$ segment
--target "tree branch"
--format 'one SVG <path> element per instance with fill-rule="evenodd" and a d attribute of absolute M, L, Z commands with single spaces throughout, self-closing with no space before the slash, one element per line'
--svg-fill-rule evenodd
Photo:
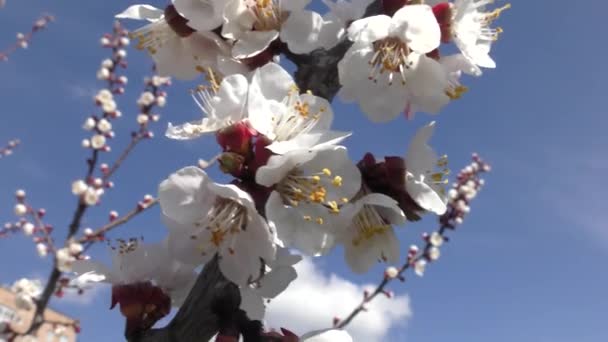
<path fill-rule="evenodd" d="M 311 90 L 314 95 L 322 97 L 331 102 L 341 87 L 339 80 L 338 69 L 338 64 L 352 44 L 347 38 L 329 50 L 321 49 L 316 50 L 309 54 L 305 55 L 299 55 L 289 52 L 285 44 L 281 52 L 298 67 L 295 73 L 295 80 L 299 88 L 303 91 Z M 365 11 L 364 18 L 382 13 L 382 0 L 375 0 Z"/>
<path fill-rule="evenodd" d="M 238 287 L 223 276 L 219 269 L 218 256 L 206 264 L 186 300 L 173 320 L 165 327 L 144 332 L 138 336 L 127 336 L 130 342 L 192 342 L 209 341 L 220 329 L 220 315 L 232 312 L 237 312 L 240 304 L 240 297 Z"/>

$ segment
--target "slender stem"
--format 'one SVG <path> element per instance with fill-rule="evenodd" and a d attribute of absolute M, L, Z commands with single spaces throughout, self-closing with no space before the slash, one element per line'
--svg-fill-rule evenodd
<path fill-rule="evenodd" d="M 104 226 L 94 231 L 93 233 L 82 238 L 77 242 L 85 244 L 84 249 L 85 251 L 93 245 L 95 238 L 103 236 L 113 229 L 128 222 L 133 218 L 148 209 L 152 208 L 158 203 L 158 199 L 154 199 L 142 206 L 139 205 L 128 213 L 122 217 L 116 219 Z"/>
<path fill-rule="evenodd" d="M 22 37 L 18 37 L 17 41 L 0 52 L 0 62 L 4 61 L 8 61 L 8 56 L 15 52 L 20 48 L 26 48 L 29 44 L 35 34 L 47 26 L 48 23 L 54 21 L 54 16 L 48 14 L 44 14 L 39 17 L 33 24 L 31 29 L 28 33 L 23 35 Z"/>

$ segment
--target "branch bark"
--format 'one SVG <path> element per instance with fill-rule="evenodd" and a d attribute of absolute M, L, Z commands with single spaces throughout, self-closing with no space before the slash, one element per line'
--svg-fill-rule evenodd
<path fill-rule="evenodd" d="M 128 337 L 129 341 L 134 342 L 194 342 L 209 341 L 220 329 L 220 318 L 217 311 L 230 312 L 237 312 L 240 304 L 240 297 L 238 287 L 225 278 L 220 272 L 217 255 L 212 261 L 206 264 L 182 307 L 172 321 L 166 327 L 147 331 L 138 336 Z"/>

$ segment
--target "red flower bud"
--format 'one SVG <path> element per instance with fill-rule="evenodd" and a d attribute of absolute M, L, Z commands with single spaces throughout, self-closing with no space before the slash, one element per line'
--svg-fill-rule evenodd
<path fill-rule="evenodd" d="M 445 43 L 449 43 L 452 39 L 452 21 L 453 13 L 452 9 L 451 4 L 447 2 L 443 2 L 433 6 L 433 12 L 436 18 L 441 30 L 441 42 Z"/>
<path fill-rule="evenodd" d="M 223 129 L 218 132 L 216 137 L 218 144 L 222 147 L 225 152 L 232 152 L 247 156 L 249 153 L 251 142 L 254 133 L 248 125 L 242 122 L 240 122 Z"/>

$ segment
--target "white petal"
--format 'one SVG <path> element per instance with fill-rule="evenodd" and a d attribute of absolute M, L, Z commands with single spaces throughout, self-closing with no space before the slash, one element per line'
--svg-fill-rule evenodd
<path fill-rule="evenodd" d="M 284 155 L 277 155 L 270 158 L 267 164 L 260 168 L 256 173 L 256 182 L 261 185 L 269 187 L 279 182 L 295 167 L 312 159 L 316 156 L 316 152 L 312 150 L 308 151 L 293 151 Z"/>
<path fill-rule="evenodd" d="M 391 33 L 397 35 L 402 39 L 408 43 L 409 48 L 416 52 L 423 54 L 430 52 L 438 47 L 440 43 L 441 31 L 431 7 L 427 5 L 411 5 L 403 7 L 394 14 L 390 29 Z"/>
<path fill-rule="evenodd" d="M 419 206 L 428 211 L 434 212 L 438 215 L 444 214 L 447 209 L 445 201 L 436 191 L 424 182 L 419 180 L 414 180 L 412 181 L 406 181 L 406 190 Z"/>
<path fill-rule="evenodd" d="M 479 68 L 472 64 L 471 61 L 461 54 L 454 54 L 447 56 L 442 56 L 440 59 L 440 63 L 450 72 L 458 71 L 462 71 L 470 75 L 476 76 L 480 76 L 481 72 Z"/>
<path fill-rule="evenodd" d="M 329 19 L 325 17 L 319 33 L 319 45 L 325 49 L 329 49 L 333 47 L 339 43 L 346 35 L 345 24 L 341 20 L 337 19 Z"/>
<path fill-rule="evenodd" d="M 290 140 L 286 141 L 275 142 L 267 146 L 268 149 L 274 153 L 279 154 L 284 154 L 299 149 L 305 149 L 309 148 L 314 149 L 321 149 L 326 148 L 332 145 L 336 145 L 352 134 L 352 132 L 327 131 L 322 133 L 313 133 L 301 134 Z"/>
<path fill-rule="evenodd" d="M 308 255 L 317 256 L 327 253 L 333 248 L 335 241 L 334 236 L 322 230 L 318 224 L 304 220 L 300 211 L 284 206 L 282 199 L 277 192 L 272 192 L 266 204 L 267 220 L 276 227 L 278 239 L 287 247 L 293 247 Z M 322 213 L 319 209 L 319 206 L 309 206 L 305 204 L 301 204 L 299 208 L 316 217 L 326 214 L 326 209 Z M 328 222 L 328 226 L 332 225 Z"/>
<path fill-rule="evenodd" d="M 278 64 L 274 63 L 268 63 L 262 67 L 256 70 L 256 71 L 251 82 L 251 88 L 258 92 L 266 99 L 281 101 L 285 98 L 290 90 L 292 90 L 295 85 L 294 81 L 290 74 L 282 67 Z"/>
<path fill-rule="evenodd" d="M 191 236 L 195 231 L 196 227 L 193 225 L 180 224 L 166 217 L 162 218 L 164 223 L 169 229 L 169 233 L 167 238 L 168 248 L 172 256 L 181 263 L 188 265 L 198 266 L 212 259 L 213 255 L 210 251 L 203 251 L 200 249 L 202 238 L 192 239 Z"/>
<path fill-rule="evenodd" d="M 121 13 L 116 15 L 115 17 L 121 19 L 131 19 L 142 20 L 155 21 L 159 19 L 164 15 L 164 11 L 149 5 L 133 5 L 129 7 Z"/>
<path fill-rule="evenodd" d="M 223 21 L 223 8 L 217 4 L 212 4 L 207 1 L 195 0 L 171 0 L 178 12 L 188 20 L 187 25 L 197 31 L 210 31 L 220 26 Z M 219 1 L 213 1 L 217 3 Z"/>
<path fill-rule="evenodd" d="M 252 57 L 260 53 L 268 47 L 272 41 L 278 38 L 279 32 L 272 30 L 270 31 L 245 31 L 243 34 L 235 44 L 232 51 L 233 57 L 241 59 Z"/>
<path fill-rule="evenodd" d="M 450 99 L 446 94 L 446 91 L 449 87 L 448 71 L 436 61 L 426 56 L 421 56 L 415 70 L 410 74 L 408 79 L 409 83 L 407 89 L 408 89 L 410 105 L 417 111 L 421 111 L 431 114 L 437 114 L 443 107 L 449 103 Z"/>
<path fill-rule="evenodd" d="M 433 169 L 438 159 L 437 155 L 433 149 L 427 144 L 434 132 L 435 127 L 435 123 L 434 121 L 420 128 L 412 139 L 408 147 L 406 158 L 408 172 L 415 174 L 420 174 Z"/>
<path fill-rule="evenodd" d="M 238 234 L 235 238 L 234 246 L 232 247 L 225 242 L 222 247 L 223 249 L 220 260 L 220 268 L 225 276 L 233 282 L 239 285 L 246 285 L 250 279 L 257 279 L 260 275 L 260 271 L 265 263 L 273 260 L 275 255 L 274 235 L 270 233 L 269 228 L 264 219 L 256 215 L 247 225 L 246 229 Z M 231 252 L 227 249 L 231 247 L 235 251 Z"/>
<path fill-rule="evenodd" d="M 284 291 L 288 287 L 291 282 L 297 278 L 297 273 L 293 267 L 282 267 L 275 270 L 274 269 L 269 273 L 264 276 L 260 281 L 260 286 L 259 290 L 261 295 L 266 298 L 274 298 Z"/>
<path fill-rule="evenodd" d="M 77 260 L 72 263 L 72 271 L 76 273 L 79 277 L 79 281 L 86 282 L 110 282 L 114 280 L 112 276 L 112 271 L 106 266 L 100 263 L 89 260 Z"/>
<path fill-rule="evenodd" d="M 204 215 L 215 199 L 206 189 L 209 179 L 206 173 L 202 170 L 196 167 L 191 166 L 182 169 L 173 174 L 159 185 L 159 201 L 163 214 L 178 222 L 186 224 L 191 224 Z"/>
<path fill-rule="evenodd" d="M 232 75 L 223 79 L 218 90 L 217 95 L 213 97 L 213 106 L 215 110 L 215 116 L 222 119 L 230 119 L 235 122 L 243 118 L 244 111 L 248 92 L 248 80 L 242 75 Z"/>
<path fill-rule="evenodd" d="M 375 208 L 381 215 L 385 219 L 391 224 L 398 225 L 406 222 L 406 218 L 404 213 L 400 208 L 398 202 L 388 196 L 378 193 L 373 193 L 367 195 L 359 200 L 358 203 L 375 206 Z"/>
<path fill-rule="evenodd" d="M 282 26 L 280 34 L 281 40 L 287 44 L 290 51 L 297 54 L 301 54 L 308 53 L 322 46 L 322 42 L 319 39 L 319 35 L 323 25 L 323 19 L 319 13 L 307 10 L 303 10 L 296 12 L 292 12 L 286 21 Z"/>
<path fill-rule="evenodd" d="M 385 15 L 377 15 L 354 21 L 349 27 L 347 33 L 349 39 L 357 44 L 370 44 L 377 40 L 382 39 L 388 36 L 391 23 L 391 18 Z"/>

